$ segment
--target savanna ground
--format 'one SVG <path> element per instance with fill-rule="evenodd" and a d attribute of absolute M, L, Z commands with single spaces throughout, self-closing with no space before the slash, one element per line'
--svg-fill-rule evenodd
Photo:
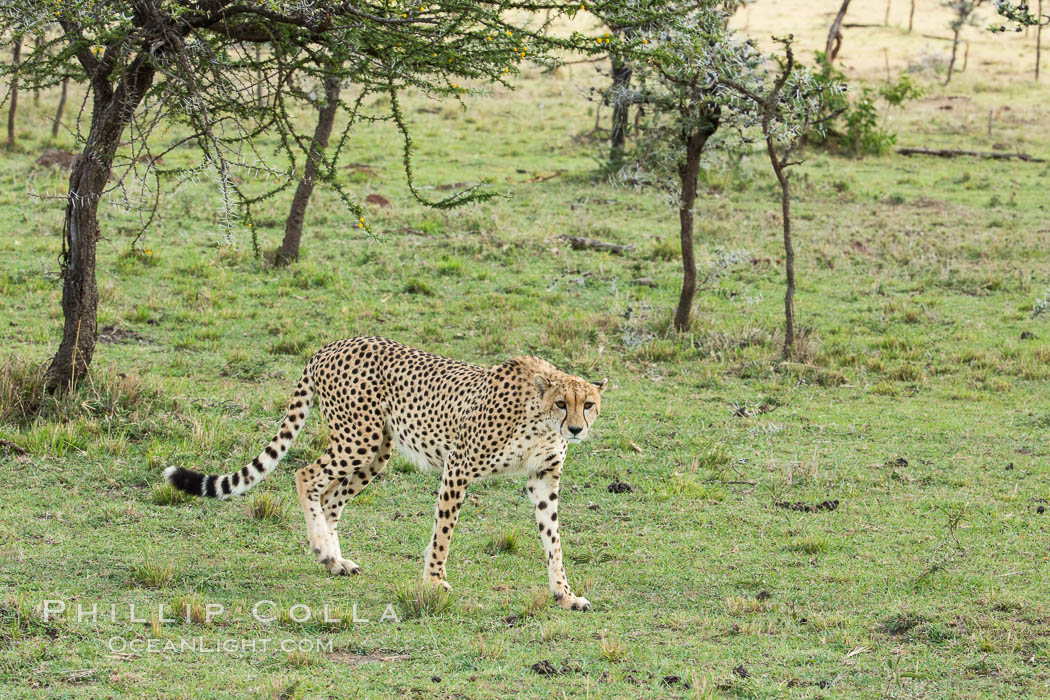
<path fill-rule="evenodd" d="M 413 99 L 420 182 L 434 185 L 490 178 L 510 196 L 445 214 L 419 206 L 405 192 L 395 131 L 385 126 L 359 131 L 344 178 L 357 195 L 382 194 L 393 206 L 368 212 L 377 239 L 363 234 L 330 192 L 318 192 L 309 211 L 302 263 L 278 272 L 254 258 L 243 230 L 235 250 L 224 246 L 214 185 L 205 179 L 165 198 L 138 251 L 130 249 L 138 219 L 106 206 L 99 262 L 102 336 L 91 379 L 71 400 L 44 403 L 31 423 L 19 420 L 16 386 L 53 352 L 61 326 L 57 269 L 61 206 L 30 195 L 64 191 L 66 172 L 37 166 L 55 96 L 23 97 L 20 148 L 4 156 L 2 299 L 3 413 L 0 454 L 4 485 L 0 515 L 0 695 L 69 697 L 380 696 L 809 697 L 1046 697 L 1050 692 L 1050 449 L 1050 325 L 1049 166 L 1037 163 L 871 157 L 859 160 L 813 151 L 796 173 L 800 321 L 807 329 L 797 361 L 779 361 L 782 281 L 776 195 L 764 156 L 756 152 L 732 167 L 712 160 L 699 206 L 701 274 L 717 269 L 697 298 L 694 331 L 676 336 L 667 327 L 680 280 L 675 213 L 659 194 L 615 188 L 597 178 L 592 146 L 572 139 L 593 125 L 593 108 L 579 96 L 594 74 L 583 64 L 550 75 L 529 70 L 518 90 L 470 100 L 468 109 Z M 253 496 L 229 503 L 174 499 L 160 484 L 160 470 L 175 463 L 217 474 L 243 465 L 269 440 L 306 357 L 323 342 L 356 334 L 379 334 L 449 356 L 489 365 L 516 353 L 536 353 L 575 373 L 613 380 L 591 441 L 570 451 L 560 516 L 570 578 L 595 606 L 591 613 L 562 612 L 545 597 L 546 574 L 528 500 L 515 480 L 473 486 L 449 560 L 453 597 L 421 612 L 404 593 L 418 580 L 437 479 L 400 461 L 346 509 L 343 550 L 365 568 L 361 577 L 332 578 L 308 555 L 292 477 L 325 443 L 316 413 L 282 467 Z M 873 85 L 891 70 L 922 64 L 927 96 L 889 119 L 902 144 L 1019 150 L 1050 157 L 1046 89 L 1031 84 L 1031 39 L 972 31 L 968 70 L 943 89 L 934 70 L 947 45 L 920 34 L 946 35 L 943 13 L 921 2 L 914 34 L 882 27 L 848 31 L 841 59 L 849 74 Z M 827 18 L 800 2 L 762 0 L 737 19 L 756 37 L 793 30 L 807 49 L 818 47 Z M 152 653 L 121 645 L 150 638 L 221 645 L 224 640 L 271 639 L 267 651 Z M 562 232 L 634 245 L 624 257 L 568 250 Z M 288 200 L 282 196 L 259 212 L 261 246 L 276 248 Z M 46 598 L 67 601 L 67 615 L 44 623 L 39 608 Z M 259 599 L 275 602 L 276 622 L 255 622 L 250 610 Z M 159 604 L 191 611 L 189 622 L 155 620 Z M 849 21 L 882 22 L 882 6 L 857 10 Z M 75 620 L 76 603 L 100 608 L 98 621 Z M 207 623 L 200 618 L 206 604 L 222 604 L 226 614 Z M 291 618 L 294 604 L 308 605 L 314 616 L 302 625 Z M 775 505 L 827 503 L 838 507 L 811 512 Z M 281 639 L 326 647 L 287 653 Z M 892 22 L 906 23 L 904 3 L 894 3 Z M 400 621 L 378 621 L 389 603 Z M 318 620 L 326 603 L 337 622 Z"/>

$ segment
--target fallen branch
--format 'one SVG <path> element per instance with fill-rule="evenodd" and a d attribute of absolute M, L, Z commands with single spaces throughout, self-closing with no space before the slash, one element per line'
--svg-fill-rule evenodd
<path fill-rule="evenodd" d="M 619 255 L 624 255 L 635 247 L 631 245 L 621 245 L 592 239 L 573 236 L 562 234 L 557 237 L 568 241 L 573 250 L 585 250 L 589 249 L 610 252 Z"/>
<path fill-rule="evenodd" d="M 562 169 L 546 175 L 540 175 L 538 174 L 531 178 L 525 181 L 525 183 L 534 183 L 543 182 L 552 179 L 556 178 L 564 174 L 567 170 Z"/>
<path fill-rule="evenodd" d="M 1002 152 L 983 152 L 949 149 L 905 148 L 901 148 L 896 151 L 903 155 L 924 155 L 948 158 L 952 158 L 960 156 L 967 156 L 987 159 L 1002 160 L 1016 159 L 1028 162 L 1047 162 L 1043 159 L 1034 157 L 1028 154 L 1019 152 L 1014 153 Z"/>

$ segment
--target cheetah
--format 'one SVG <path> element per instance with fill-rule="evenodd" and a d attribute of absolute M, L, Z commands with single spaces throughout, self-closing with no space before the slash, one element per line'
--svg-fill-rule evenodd
<path fill-rule="evenodd" d="M 333 575 L 359 574 L 360 566 L 342 555 L 337 529 L 345 505 L 385 469 L 394 449 L 420 469 L 441 471 L 433 531 L 424 554 L 423 581 L 451 590 L 446 578 L 446 563 L 453 532 L 469 484 L 492 475 L 524 475 L 546 557 L 550 590 L 562 609 L 589 610 L 590 602 L 572 592 L 564 569 L 558 522 L 559 485 L 568 445 L 583 442 L 598 414 L 608 379 L 592 382 L 562 372 L 544 360 L 526 355 L 486 368 L 442 357 L 377 336 L 339 340 L 322 348 L 308 361 L 277 435 L 252 463 L 228 475 L 209 476 L 179 467 L 165 469 L 165 479 L 177 489 L 195 495 L 224 499 L 244 492 L 271 474 L 298 434 L 316 400 L 330 427 L 330 444 L 315 462 L 296 472 L 298 499 L 305 516 L 309 544 L 315 556 Z"/>

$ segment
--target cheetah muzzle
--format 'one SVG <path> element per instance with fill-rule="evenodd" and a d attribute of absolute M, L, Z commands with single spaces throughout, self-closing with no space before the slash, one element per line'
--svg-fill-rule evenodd
<path fill-rule="evenodd" d="M 562 609 L 588 610 L 591 603 L 571 591 L 563 565 L 558 516 L 559 484 L 568 444 L 585 440 L 598 413 L 607 380 L 595 383 L 564 373 L 540 358 L 520 356 L 488 369 L 431 354 L 381 337 L 343 339 L 322 348 L 308 361 L 276 437 L 250 464 L 231 474 L 209 476 L 179 467 L 168 467 L 164 476 L 174 487 L 191 494 L 222 499 L 242 494 L 273 471 L 304 425 L 310 409 L 319 404 L 330 428 L 330 443 L 318 460 L 296 472 L 297 495 L 305 516 L 310 547 L 319 561 L 334 575 L 358 574 L 361 567 L 342 556 L 337 529 L 344 506 L 384 470 L 394 450 L 420 468 L 441 471 L 433 532 L 424 556 L 424 581 L 447 588 L 446 563 L 454 528 L 469 484 L 492 475 L 524 475 L 547 561 L 550 589 Z"/>

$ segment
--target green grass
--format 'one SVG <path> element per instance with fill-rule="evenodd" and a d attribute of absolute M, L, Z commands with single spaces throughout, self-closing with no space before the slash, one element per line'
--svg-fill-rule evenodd
<path fill-rule="evenodd" d="M 1045 164 L 885 157 L 853 160 L 815 151 L 795 170 L 801 352 L 791 364 L 780 361 L 782 280 L 777 195 L 760 151 L 711 174 L 698 206 L 697 256 L 702 271 L 722 264 L 725 250 L 748 252 L 696 299 L 694 329 L 677 335 L 668 328 L 680 281 L 675 210 L 657 193 L 611 187 L 596 177 L 591 147 L 572 139 L 595 122 L 577 88 L 593 71 L 587 66 L 528 76 L 521 90 L 434 113 L 419 96 L 404 102 L 416 129 L 419 185 L 428 187 L 486 177 L 511 196 L 449 212 L 424 209 L 403 187 L 396 133 L 384 123 L 356 132 L 344 153 L 371 166 L 377 177 L 345 175 L 353 193 L 384 195 L 393 206 L 367 212 L 375 238 L 359 232 L 332 193 L 319 188 L 309 209 L 301 263 L 278 271 L 253 258 L 247 230 L 227 249 L 216 222 L 216 191 L 206 177 L 165 198 L 142 242 L 153 254 L 128 253 L 140 219 L 104 202 L 98 261 L 101 341 L 90 378 L 70 397 L 43 395 L 41 377 L 60 331 L 60 204 L 28 195 L 61 192 L 67 175 L 32 163 L 46 144 L 54 95 L 21 100 L 20 148 L 4 154 L 0 207 L 4 261 L 0 267 L 0 440 L 4 493 L 0 508 L 0 577 L 11 597 L 0 600 L 0 696 L 74 697 L 368 696 L 847 697 L 1033 698 L 1050 696 L 1050 446 L 1047 204 L 1050 170 Z M 569 580 L 594 606 L 587 614 L 564 611 L 551 601 L 531 507 L 518 479 L 472 486 L 449 557 L 450 595 L 417 589 L 438 477 L 417 472 L 400 459 L 345 510 L 340 526 L 344 555 L 362 565 L 360 576 L 333 578 L 308 553 L 292 475 L 325 445 L 326 428 L 316 413 L 265 488 L 236 503 L 182 498 L 160 483 L 169 464 L 220 473 L 246 465 L 270 439 L 307 356 L 326 341 L 359 334 L 378 334 L 481 365 L 527 352 L 592 379 L 611 378 L 591 441 L 570 449 L 559 512 Z M 992 83 L 972 56 L 969 70 L 892 119 L 903 143 L 990 150 L 994 140 L 1050 156 L 1042 90 L 1020 80 Z M 112 639 L 275 640 L 266 651 L 142 653 L 107 646 Z M 255 212 L 261 249 L 279 244 L 287 198 L 264 201 Z M 572 251 L 557 235 L 566 232 L 635 245 L 627 256 Z M 835 511 L 778 509 L 776 502 L 813 504 L 835 499 Z M 42 603 L 59 598 L 69 604 L 63 616 L 43 621 Z M 987 111 L 1008 104 L 990 138 L 984 134 Z M 165 167 L 191 165 L 189 150 L 175 150 Z M 76 604 L 100 610 L 97 621 L 77 621 Z M 564 169 L 563 176 L 529 184 L 532 175 Z M 244 174 L 249 193 L 264 186 Z"/>

